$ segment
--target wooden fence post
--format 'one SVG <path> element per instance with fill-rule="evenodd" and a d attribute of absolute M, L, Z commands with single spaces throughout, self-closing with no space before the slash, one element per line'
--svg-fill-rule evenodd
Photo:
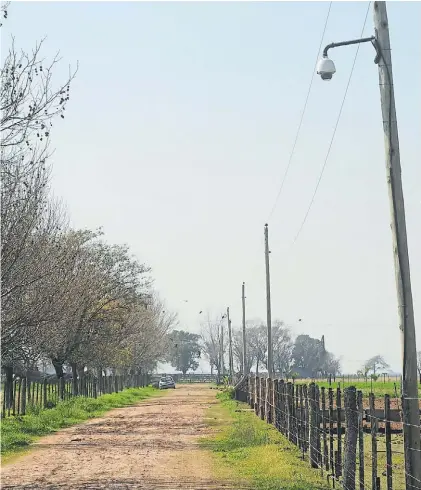
<path fill-rule="evenodd" d="M 326 414 L 326 392 L 325 387 L 321 387 L 322 417 L 322 426 L 323 448 L 323 463 L 326 471 L 329 471 L 329 465 L 328 450 L 327 437 Z"/>
<path fill-rule="evenodd" d="M 27 394 L 27 379 L 25 376 L 22 380 L 22 389 L 21 408 L 21 414 L 24 415 L 26 414 L 26 410 Z"/>
<path fill-rule="evenodd" d="M 248 385 L 249 389 L 248 398 L 249 406 L 252 408 L 254 408 L 254 383 L 254 379 L 253 375 L 250 374 L 248 377 L 249 382 Z"/>
<path fill-rule="evenodd" d="M 341 388 L 338 387 L 336 396 L 337 414 L 337 447 L 336 470 L 336 477 L 339 478 L 342 474 L 342 395 Z"/>
<path fill-rule="evenodd" d="M 363 420 L 364 413 L 363 406 L 363 395 L 362 391 L 358 391 L 357 394 L 358 418 L 358 438 L 359 442 L 358 446 L 359 450 L 359 490 L 365 490 L 365 486 L 364 482 L 365 476 L 365 470 L 364 447 L 364 443 Z"/>
<path fill-rule="evenodd" d="M 334 449 L 334 427 L 333 429 L 334 406 L 333 402 L 334 400 L 333 389 L 329 388 L 328 392 L 329 398 L 329 448 L 330 462 L 330 466 L 332 477 L 335 477 L 335 470 Z"/>
<path fill-rule="evenodd" d="M 259 406 L 259 413 L 261 420 L 264 420 L 264 414 L 265 404 L 264 406 L 265 400 L 264 391 L 265 386 L 263 378 L 260 378 L 260 387 Z"/>
<path fill-rule="evenodd" d="M 20 415 L 21 413 L 21 402 L 22 396 L 21 397 L 22 390 L 22 386 L 23 380 L 21 377 L 18 382 L 18 388 L 17 407 L 17 415 Z"/>
<path fill-rule="evenodd" d="M 284 394 L 285 388 L 285 383 L 283 379 L 281 379 L 278 383 L 278 419 L 279 429 L 281 433 L 285 435 L 285 398 Z"/>
<path fill-rule="evenodd" d="M 309 436 L 310 464 L 312 468 L 318 468 L 317 441 L 317 423 L 316 396 L 316 388 L 315 383 L 310 383 L 309 388 L 310 409 L 309 420 L 309 426 L 310 424 Z"/>
<path fill-rule="evenodd" d="M 321 447 L 321 440 L 320 425 L 321 421 L 320 412 L 320 390 L 318 385 L 316 383 L 315 387 L 315 391 L 316 413 L 316 439 L 317 457 L 318 465 L 321 469 L 321 473 L 323 476 L 323 461 Z"/>
<path fill-rule="evenodd" d="M 16 397 L 17 385 L 18 383 L 16 379 L 15 378 L 13 385 L 13 395 L 12 400 L 13 402 L 12 413 L 14 417 L 16 414 Z"/>
<path fill-rule="evenodd" d="M 375 397 L 373 393 L 370 393 L 369 399 L 370 405 L 370 421 L 371 429 L 372 451 L 372 489 L 377 490 L 377 441 L 378 423 L 377 419 L 374 415 L 375 405 Z"/>
<path fill-rule="evenodd" d="M 305 423 L 304 410 L 303 385 L 297 386 L 298 392 L 297 397 L 298 403 L 296 412 L 298 420 L 299 426 L 298 433 L 299 443 L 299 447 L 302 452 L 304 460 L 305 446 L 305 428 L 304 421 Z"/>
<path fill-rule="evenodd" d="M 304 411 L 304 425 L 303 429 L 304 433 L 304 453 L 308 453 L 309 441 L 309 406 L 308 393 L 308 389 L 307 385 L 303 385 Z"/>
<path fill-rule="evenodd" d="M 44 378 L 43 383 L 43 405 L 44 409 L 47 408 L 48 401 L 47 392 L 47 379 Z"/>
<path fill-rule="evenodd" d="M 291 383 L 290 392 L 290 404 L 291 426 L 291 431 L 292 437 L 291 442 L 292 440 L 293 444 L 297 445 L 297 429 L 298 427 L 296 415 L 295 391 L 295 387 L 294 383 Z"/>
<path fill-rule="evenodd" d="M 63 402 L 65 395 L 65 382 L 64 377 L 61 377 L 59 381 L 59 397 Z"/>
<path fill-rule="evenodd" d="M 258 415 L 259 415 L 259 407 L 260 385 L 260 379 L 256 374 L 255 381 L 255 387 L 254 406 L 255 414 Z"/>
<path fill-rule="evenodd" d="M 274 414 L 273 412 L 274 425 L 277 430 L 279 430 L 279 380 L 275 379 L 273 383 L 273 398 Z"/>
<path fill-rule="evenodd" d="M 265 396 L 265 413 L 266 421 L 269 425 L 270 424 L 272 420 L 271 412 L 272 412 L 271 404 L 272 394 L 272 382 L 271 378 L 267 377 L 266 379 Z"/>
<path fill-rule="evenodd" d="M 34 402 L 33 397 L 31 401 L 31 389 L 34 388 L 35 388 L 35 383 L 31 383 L 31 381 L 29 377 L 26 377 L 26 403 L 27 405 L 34 404 Z"/>
<path fill-rule="evenodd" d="M 356 461 L 356 455 L 358 432 L 358 422 L 357 401 L 356 388 L 352 386 L 345 389 L 345 414 L 346 428 L 345 439 L 344 462 L 344 468 L 343 485 L 345 489 L 355 489 Z"/>
<path fill-rule="evenodd" d="M 385 425 L 386 447 L 386 457 L 387 465 L 386 469 L 387 485 L 387 490 L 392 490 L 393 486 L 392 473 L 392 453 L 391 434 L 390 411 L 390 395 L 386 394 L 384 398 L 384 411 Z M 421 459 L 421 453 L 420 456 Z"/>

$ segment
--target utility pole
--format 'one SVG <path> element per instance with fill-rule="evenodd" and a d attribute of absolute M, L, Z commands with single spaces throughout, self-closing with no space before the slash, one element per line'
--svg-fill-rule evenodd
<path fill-rule="evenodd" d="M 399 319 L 399 327 L 401 332 L 402 352 L 402 388 L 403 426 L 405 453 L 406 490 L 421 489 L 421 456 L 420 427 L 417 374 L 416 347 L 416 339 L 407 237 L 403 191 L 402 186 L 398 131 L 395 106 L 390 41 L 386 5 L 384 1 L 375 1 L 374 6 L 374 17 L 375 35 L 379 58 L 378 67 L 386 158 L 387 183 L 389 192 L 393 246 L 398 303 Z"/>
<path fill-rule="evenodd" d="M 242 325 L 243 353 L 243 375 L 244 377 L 247 373 L 246 364 L 247 355 L 246 357 L 246 330 L 245 309 L 245 284 L 243 281 L 242 288 Z"/>
<path fill-rule="evenodd" d="M 221 319 L 220 332 L 220 374 L 222 378 L 221 381 L 223 381 L 224 371 L 224 327 L 223 322 Z"/>
<path fill-rule="evenodd" d="M 227 320 L 228 326 L 229 346 L 229 370 L 230 382 L 232 385 L 233 381 L 234 370 L 233 365 L 233 359 L 232 338 L 232 334 L 231 323 L 229 307 L 227 307 Z"/>
<path fill-rule="evenodd" d="M 266 276 L 266 291 L 267 313 L 267 332 L 268 354 L 268 377 L 271 378 L 273 377 L 273 353 L 272 336 L 271 313 L 270 281 L 269 255 L 270 253 L 269 249 L 268 234 L 268 224 L 265 224 L 264 230 L 265 242 L 265 254 Z"/>

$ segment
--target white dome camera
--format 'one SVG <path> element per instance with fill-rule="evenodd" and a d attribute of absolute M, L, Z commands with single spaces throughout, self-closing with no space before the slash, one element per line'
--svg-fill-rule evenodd
<path fill-rule="evenodd" d="M 322 80 L 331 80 L 333 75 L 336 71 L 333 61 L 326 56 L 323 56 L 319 61 L 317 65 L 317 74 L 321 75 Z"/>

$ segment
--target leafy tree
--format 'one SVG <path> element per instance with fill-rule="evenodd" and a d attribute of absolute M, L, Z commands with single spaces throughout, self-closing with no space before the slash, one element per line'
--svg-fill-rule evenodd
<path fill-rule="evenodd" d="M 169 355 L 168 359 L 171 364 L 177 371 L 181 371 L 185 375 L 189 369 L 194 371 L 198 368 L 199 364 L 198 360 L 201 355 L 200 336 L 196 334 L 191 333 L 181 330 L 174 330 L 169 337 L 170 340 Z"/>
<path fill-rule="evenodd" d="M 284 376 L 291 371 L 292 361 L 293 344 L 290 330 L 285 325 L 282 321 L 274 320 L 272 327 L 273 359 L 274 371 Z"/>
<path fill-rule="evenodd" d="M 377 374 L 378 370 L 383 369 L 387 369 L 390 367 L 389 365 L 384 359 L 381 355 L 376 355 L 371 358 L 364 363 L 363 370 L 364 371 L 366 377 L 371 372 L 375 377 Z"/>
<path fill-rule="evenodd" d="M 260 373 L 259 372 L 259 366 L 267 366 L 267 328 L 265 324 L 258 320 L 250 320 L 247 324 L 247 347 L 256 364 L 256 374 Z"/>
<path fill-rule="evenodd" d="M 324 355 L 325 353 L 321 340 L 313 338 L 308 335 L 299 335 L 295 341 L 292 354 L 295 368 L 299 368 L 309 375 L 315 377 L 317 373 L 323 370 Z"/>

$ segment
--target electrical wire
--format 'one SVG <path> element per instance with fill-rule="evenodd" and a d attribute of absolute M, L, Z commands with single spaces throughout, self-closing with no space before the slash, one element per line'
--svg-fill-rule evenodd
<path fill-rule="evenodd" d="M 356 51 L 348 80 L 343 98 L 338 115 L 324 162 L 314 191 L 309 205 L 303 220 L 295 237 L 293 242 L 293 246 L 295 244 L 306 222 L 312 207 L 324 173 L 330 154 L 336 134 L 339 124 L 349 88 L 352 77 L 356 63 L 360 47 L 360 44 L 358 44 Z M 363 25 L 361 32 L 360 37 L 362 37 L 365 29 L 366 24 L 371 3 L 371 1 L 369 1 Z"/>
<path fill-rule="evenodd" d="M 319 46 L 317 53 L 316 60 L 313 68 L 309 86 L 298 126 L 286 169 L 283 176 L 280 187 L 273 206 L 269 215 L 268 221 L 271 218 L 275 210 L 283 189 L 292 161 L 304 118 L 308 103 L 311 90 L 313 84 L 315 71 L 319 57 L 320 52 L 323 42 L 329 18 L 332 5 L 332 0 L 329 4 L 328 10 Z"/>

